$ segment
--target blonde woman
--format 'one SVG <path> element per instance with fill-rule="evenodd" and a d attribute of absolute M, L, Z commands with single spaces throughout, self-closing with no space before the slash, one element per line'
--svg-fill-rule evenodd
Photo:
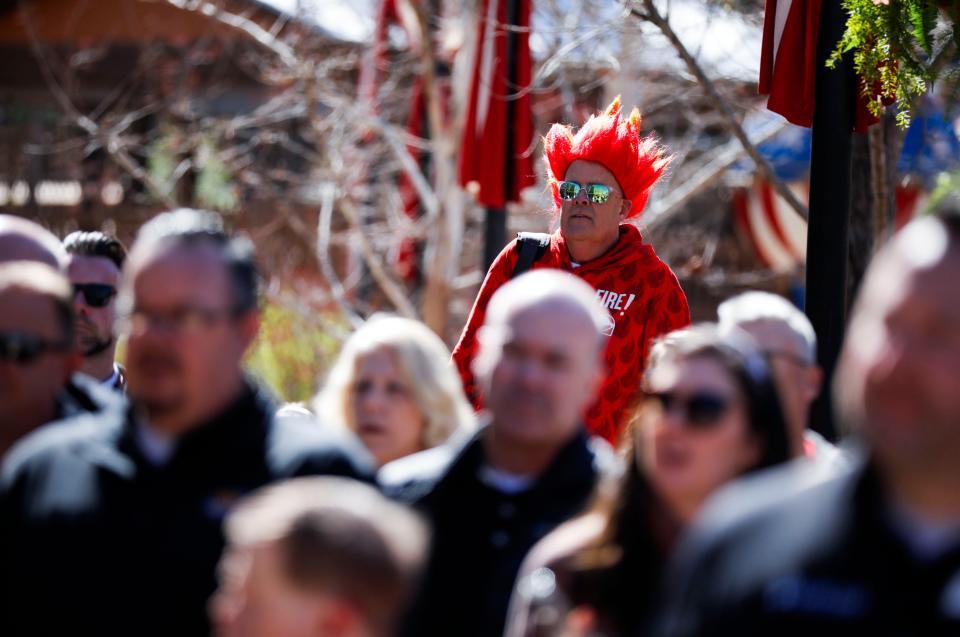
<path fill-rule="evenodd" d="M 474 429 L 474 414 L 464 395 L 459 378 L 450 364 L 449 351 L 439 337 L 422 323 L 397 316 L 375 315 L 348 339 L 314 403 L 315 409 L 321 421 L 339 424 L 353 431 L 374 457 L 378 467 L 399 458 L 442 444 L 455 433 Z"/>

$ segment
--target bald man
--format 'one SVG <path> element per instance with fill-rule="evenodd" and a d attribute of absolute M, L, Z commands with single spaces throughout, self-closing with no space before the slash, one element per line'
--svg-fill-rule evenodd
<path fill-rule="evenodd" d="M 492 296 L 478 337 L 481 345 L 473 366 L 483 388 L 491 421 L 473 437 L 407 457 L 384 466 L 379 476 L 386 492 L 422 510 L 433 524 L 435 541 L 429 557 L 424 582 L 404 634 L 417 637 L 478 636 L 502 635 L 513 582 L 528 549 L 557 525 L 580 512 L 612 455 L 601 440 L 589 438 L 583 424 L 585 415 L 604 379 L 603 353 L 612 319 L 596 299 L 594 289 L 579 277 L 554 269 L 538 269 L 507 282 Z"/>
<path fill-rule="evenodd" d="M 44 263 L 58 270 L 63 270 L 66 262 L 66 253 L 57 237 L 38 224 L 25 218 L 10 215 L 0 214 L 0 262 L 15 261 L 35 261 Z"/>
<path fill-rule="evenodd" d="M 98 411 L 103 405 L 99 395 L 90 394 L 90 382 L 74 374 L 83 360 L 73 344 L 73 311 L 72 290 L 64 275 L 45 263 L 25 261 L 0 263 L 0 361 L 0 457 L 22 436 L 48 422 L 86 411 Z"/>

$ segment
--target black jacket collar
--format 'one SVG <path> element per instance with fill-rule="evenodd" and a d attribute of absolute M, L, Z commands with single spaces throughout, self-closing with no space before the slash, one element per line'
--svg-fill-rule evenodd
<path fill-rule="evenodd" d="M 247 459 L 261 458 L 267 431 L 275 410 L 274 403 L 267 393 L 247 378 L 236 398 L 210 419 L 191 428 L 177 439 L 174 453 L 166 467 L 183 469 L 189 472 L 204 472 L 227 463 L 240 463 Z M 121 449 L 136 458 L 140 464 L 147 462 L 136 441 L 136 429 L 140 418 L 136 405 L 130 405 L 119 444 Z"/>
<path fill-rule="evenodd" d="M 577 432 L 559 451 L 543 473 L 537 478 L 528 493 L 535 496 L 567 491 L 571 486 L 594 480 L 598 472 L 596 453 L 589 443 L 588 436 L 581 426 Z M 486 461 L 482 438 L 486 427 L 476 433 L 462 448 L 443 472 L 435 476 L 433 492 L 429 499 L 442 498 L 447 491 L 456 491 L 464 482 L 477 480 L 480 468 Z"/>

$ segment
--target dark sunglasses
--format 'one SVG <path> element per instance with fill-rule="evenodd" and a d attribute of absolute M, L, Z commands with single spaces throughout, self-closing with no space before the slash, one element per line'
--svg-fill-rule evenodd
<path fill-rule="evenodd" d="M 82 295 L 87 306 L 97 308 L 101 308 L 107 306 L 116 293 L 116 289 L 112 285 L 104 284 L 89 283 L 85 284 L 73 284 L 74 296 L 79 291 Z"/>
<path fill-rule="evenodd" d="M 45 353 L 66 351 L 70 348 L 71 344 L 65 341 L 54 342 L 45 340 L 35 335 L 17 332 L 0 332 L 0 360 L 17 364 L 29 364 Z"/>
<path fill-rule="evenodd" d="M 649 398 L 658 403 L 665 413 L 675 408 L 680 410 L 686 423 L 694 428 L 708 428 L 718 423 L 732 404 L 732 400 L 719 394 L 703 391 L 684 396 L 671 392 L 656 392 L 648 394 Z"/>
<path fill-rule="evenodd" d="M 578 195 L 581 189 L 585 188 L 589 200 L 593 203 L 604 203 L 609 199 L 612 189 L 604 184 L 595 183 L 591 183 L 584 186 L 577 182 L 571 181 L 563 181 L 558 184 L 559 197 L 564 200 L 574 200 Z"/>

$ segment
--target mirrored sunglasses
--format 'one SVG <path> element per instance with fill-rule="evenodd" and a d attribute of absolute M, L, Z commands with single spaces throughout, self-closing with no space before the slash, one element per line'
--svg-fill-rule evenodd
<path fill-rule="evenodd" d="M 612 189 L 604 184 L 595 183 L 591 183 L 584 186 L 577 182 L 571 181 L 563 181 L 558 184 L 559 195 L 562 200 L 572 200 L 577 197 L 581 189 L 585 188 L 588 199 L 593 203 L 604 203 L 609 199 Z"/>
<path fill-rule="evenodd" d="M 73 284 L 74 296 L 79 291 L 88 307 L 99 308 L 107 306 L 116 293 L 116 289 L 112 285 L 104 284 L 88 283 L 86 284 Z"/>
<path fill-rule="evenodd" d="M 686 424 L 694 428 L 708 428 L 718 424 L 733 402 L 730 398 L 711 392 L 703 391 L 684 396 L 673 392 L 656 392 L 649 394 L 649 398 L 657 402 L 665 413 L 675 409 L 679 410 Z"/>
<path fill-rule="evenodd" d="M 0 361 L 18 364 L 29 364 L 45 353 L 67 351 L 70 347 L 70 343 L 63 341 L 47 341 L 36 335 L 18 332 L 0 332 Z"/>

